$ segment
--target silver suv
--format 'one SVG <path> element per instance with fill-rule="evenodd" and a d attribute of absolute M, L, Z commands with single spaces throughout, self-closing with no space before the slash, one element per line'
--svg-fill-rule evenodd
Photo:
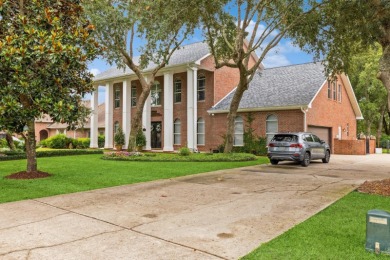
<path fill-rule="evenodd" d="M 307 167 L 311 160 L 322 159 L 322 163 L 328 163 L 330 159 L 330 147 L 325 142 L 315 135 L 311 133 L 305 132 L 300 132 L 296 133 L 279 133 L 274 136 L 268 146 L 268 151 L 267 155 L 270 160 L 271 164 L 276 165 L 280 161 L 288 160 L 289 161 L 295 161 L 300 162 L 302 166 Z"/>

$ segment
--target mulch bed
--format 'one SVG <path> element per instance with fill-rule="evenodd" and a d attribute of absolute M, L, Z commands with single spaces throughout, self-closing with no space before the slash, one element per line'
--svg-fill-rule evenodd
<path fill-rule="evenodd" d="M 21 171 L 21 172 L 14 173 L 10 175 L 6 176 L 5 177 L 5 178 L 10 179 L 28 179 L 45 178 L 50 176 L 52 175 L 46 172 L 39 171 L 31 172 L 29 173 L 25 171 Z"/>
<path fill-rule="evenodd" d="M 365 182 L 357 189 L 359 192 L 371 194 L 375 194 L 385 196 L 390 196 L 390 179 L 383 179 L 385 180 L 373 181 L 367 181 Z"/>

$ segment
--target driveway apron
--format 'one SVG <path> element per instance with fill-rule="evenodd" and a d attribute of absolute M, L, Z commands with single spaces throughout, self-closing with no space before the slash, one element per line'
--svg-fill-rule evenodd
<path fill-rule="evenodd" d="M 277 166 L 261 165 L 194 175 L 184 177 L 116 187 L 16 202 L 0 204 L 0 259 L 236 259 L 248 253 L 259 245 L 272 239 L 320 211 L 353 190 L 366 180 L 376 180 L 390 177 L 390 155 L 381 155 L 355 156 L 333 155 L 329 164 L 314 162 L 305 168 L 290 162 L 281 163 Z"/>

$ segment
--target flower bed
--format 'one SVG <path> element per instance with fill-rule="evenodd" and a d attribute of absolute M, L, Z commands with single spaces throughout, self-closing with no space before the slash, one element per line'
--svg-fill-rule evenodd
<path fill-rule="evenodd" d="M 65 149 L 63 150 L 55 150 L 41 151 L 37 151 L 36 154 L 38 158 L 45 157 L 61 156 L 76 155 L 97 154 L 101 154 L 104 152 L 101 150 L 97 150 L 75 149 Z M 0 161 L 15 160 L 21 159 L 25 159 L 27 158 L 25 153 L 24 152 L 12 151 L 8 151 L 0 153 Z"/>
<path fill-rule="evenodd" d="M 151 153 L 129 152 L 123 152 L 111 152 L 105 153 L 102 159 L 107 160 L 130 161 L 147 161 L 170 162 L 223 162 L 246 161 L 250 161 L 255 160 L 258 158 L 252 154 L 240 153 L 232 153 L 228 154 L 220 153 L 193 153 L 187 156 L 182 155 L 174 153 Z"/>

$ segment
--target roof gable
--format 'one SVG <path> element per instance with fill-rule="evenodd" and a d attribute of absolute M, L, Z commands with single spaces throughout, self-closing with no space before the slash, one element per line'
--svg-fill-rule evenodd
<path fill-rule="evenodd" d="M 291 107 L 308 106 L 318 91 L 322 86 L 326 78 L 324 74 L 324 67 L 319 63 L 309 63 L 268 69 L 257 72 L 250 84 L 248 89 L 243 96 L 239 106 L 239 110 L 247 110 L 259 108 L 273 109 L 280 108 Z M 224 112 L 228 111 L 232 99 L 235 91 L 233 91 L 225 97 L 209 111 L 213 113 L 218 112 Z"/>
<path fill-rule="evenodd" d="M 209 48 L 207 43 L 202 42 L 195 43 L 183 46 L 174 52 L 169 61 L 169 64 L 164 68 L 175 67 L 173 66 L 183 65 L 196 62 L 200 60 L 210 54 Z M 112 68 L 99 74 L 94 77 L 93 81 L 99 81 L 121 77 L 130 75 L 134 75 L 134 72 L 127 67 L 124 69 Z M 153 69 L 157 65 L 153 63 L 150 63 L 147 68 L 144 69 L 145 72 Z M 133 61 L 137 64 L 140 57 L 136 57 Z"/>

